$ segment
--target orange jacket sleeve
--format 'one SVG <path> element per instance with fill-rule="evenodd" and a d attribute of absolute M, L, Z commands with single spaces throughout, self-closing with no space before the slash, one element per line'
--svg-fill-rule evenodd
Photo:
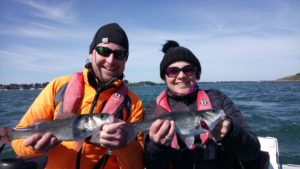
<path fill-rule="evenodd" d="M 38 122 L 45 121 L 53 120 L 55 108 L 54 103 L 54 99 L 56 91 L 65 83 L 61 83 L 61 80 L 65 81 L 66 80 L 70 78 L 66 77 L 62 77 L 62 78 L 54 80 L 45 87 L 38 96 L 25 114 L 17 125 L 16 128 L 23 128 Z M 30 147 L 25 147 L 23 144 L 24 139 L 17 139 L 12 141 L 11 145 L 13 149 L 18 156 L 29 157 L 33 157 L 41 155 L 38 151 L 34 150 Z"/>

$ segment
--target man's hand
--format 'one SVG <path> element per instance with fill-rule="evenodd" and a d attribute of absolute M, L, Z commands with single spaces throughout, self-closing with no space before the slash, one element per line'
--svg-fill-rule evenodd
<path fill-rule="evenodd" d="M 23 143 L 24 146 L 30 146 L 34 149 L 39 151 L 43 153 L 46 153 L 53 148 L 59 144 L 60 144 L 60 141 L 56 140 L 58 139 L 50 133 L 45 133 L 44 135 L 36 134 L 34 134 L 25 139 Z"/>
<path fill-rule="evenodd" d="M 136 136 L 134 132 L 134 127 L 119 119 L 115 118 L 113 122 L 113 123 L 103 125 L 102 129 L 99 132 L 99 142 L 100 146 L 107 148 L 110 150 L 112 150 L 124 147 L 132 141 Z"/>

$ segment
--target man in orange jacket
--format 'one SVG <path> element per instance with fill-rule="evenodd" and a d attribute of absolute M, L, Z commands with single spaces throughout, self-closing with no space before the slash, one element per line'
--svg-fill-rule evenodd
<path fill-rule="evenodd" d="M 77 168 L 86 169 L 101 168 L 112 169 L 116 168 L 129 169 L 138 169 L 143 168 L 143 145 L 142 136 L 140 135 L 128 144 L 126 138 L 132 131 L 124 127 L 125 122 L 134 122 L 143 120 L 144 110 L 142 103 L 138 96 L 126 87 L 123 103 L 115 106 L 107 106 L 111 96 L 125 86 L 123 80 L 125 65 L 128 58 L 128 39 L 126 34 L 122 28 L 116 23 L 112 23 L 103 26 L 97 31 L 90 46 L 90 62 L 86 64 L 85 68 L 81 74 L 82 80 L 77 80 L 77 82 L 72 82 L 72 86 L 82 86 L 79 92 L 80 98 L 75 103 L 68 97 L 77 92 L 68 89 L 72 80 L 71 76 L 64 76 L 56 79 L 49 83 L 36 99 L 16 127 L 20 128 L 28 126 L 42 120 L 53 120 L 60 114 L 69 111 L 75 114 L 100 113 L 105 109 L 106 110 L 116 107 L 119 115 L 115 117 L 114 122 L 103 126 L 99 132 L 94 135 L 93 139 L 85 140 L 80 150 L 76 150 L 75 141 L 59 141 L 51 133 L 39 134 L 34 134 L 25 139 L 17 139 L 12 142 L 12 146 L 18 156 L 27 157 L 35 157 L 40 155 L 47 154 L 48 158 L 45 168 L 50 169 L 64 169 Z M 64 99 L 60 99 L 56 104 L 59 93 L 64 86 L 67 86 Z M 61 110 L 65 108 L 65 104 L 70 105 L 68 110 Z"/>

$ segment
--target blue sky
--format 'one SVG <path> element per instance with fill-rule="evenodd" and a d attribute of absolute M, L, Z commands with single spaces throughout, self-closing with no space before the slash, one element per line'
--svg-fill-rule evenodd
<path fill-rule="evenodd" d="M 249 1 L 237 0 L 175 0 L 171 1 L 163 0 L 153 1 L 131 0 L 126 1 L 106 0 L 73 1 L 49 0 L 0 0 L 0 84 L 46 82 L 62 75 L 69 75 L 82 70 L 88 56 L 89 45 L 96 31 L 100 26 L 112 22 L 118 22 L 125 30 L 129 38 L 130 53 L 125 72 L 125 78 L 131 82 L 146 81 L 162 82 L 159 76 L 159 65 L 163 55 L 160 48 L 165 41 L 170 39 L 175 40 L 181 45 L 190 49 L 200 61 L 202 66 L 202 73 L 200 81 L 224 81 L 239 80 L 243 81 L 262 80 L 273 80 L 285 76 L 300 73 L 300 0 L 253 0 Z"/>

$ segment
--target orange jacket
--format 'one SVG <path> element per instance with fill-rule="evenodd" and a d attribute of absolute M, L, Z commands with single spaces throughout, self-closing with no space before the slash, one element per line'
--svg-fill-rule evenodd
<path fill-rule="evenodd" d="M 25 127 L 41 120 L 53 120 L 60 106 L 54 106 L 55 95 L 59 89 L 71 79 L 71 76 L 64 76 L 56 79 L 49 83 L 36 99 L 16 127 L 19 128 Z M 120 168 L 123 169 L 143 169 L 143 140 L 141 135 L 139 135 L 137 141 L 135 140 L 125 147 L 115 150 L 106 163 L 105 168 L 110 169 Z M 75 168 L 76 164 L 77 153 L 74 149 L 75 142 L 62 142 L 61 144 L 48 152 L 48 161 L 45 169 L 66 169 Z M 99 159 L 106 153 L 107 149 L 90 144 L 84 142 L 82 150 L 82 153 L 80 161 L 80 169 L 89 169 L 93 168 Z M 81 104 L 77 110 L 77 113 L 86 114 L 88 113 L 94 97 L 96 93 L 95 89 L 89 84 L 87 76 L 89 70 L 85 69 L 83 70 L 84 77 L 84 92 Z M 142 102 L 135 93 L 128 89 L 128 95 L 131 100 L 131 113 L 129 118 L 127 118 L 127 122 L 142 121 L 144 111 Z M 23 147 L 23 139 L 18 139 L 13 141 L 12 142 L 12 147 L 17 155 L 25 157 L 33 157 L 41 155 L 41 153 L 29 147 Z M 101 93 L 97 103 L 94 112 L 98 112 L 101 110 L 103 102 L 109 99 L 110 95 L 114 92 L 115 88 L 109 88 Z M 118 86 L 122 84 L 121 80 L 114 83 Z"/>

